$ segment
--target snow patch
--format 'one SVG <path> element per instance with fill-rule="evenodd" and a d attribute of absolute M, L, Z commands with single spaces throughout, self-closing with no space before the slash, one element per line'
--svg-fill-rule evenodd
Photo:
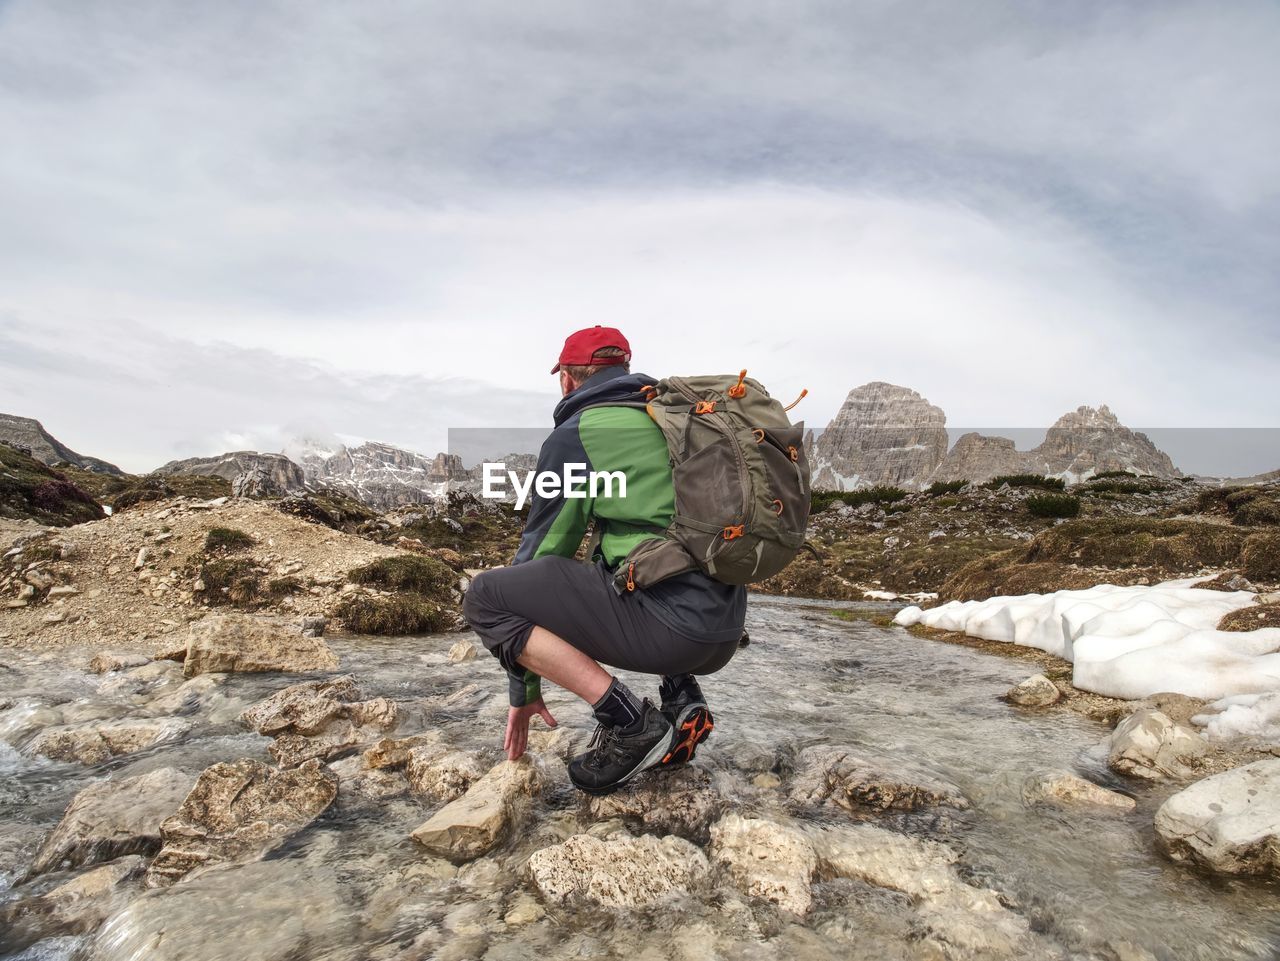
<path fill-rule="evenodd" d="M 1074 663 L 1073 683 L 1079 689 L 1124 699 L 1138 699 L 1162 692 L 1175 692 L 1206 699 L 1280 691 L 1280 627 L 1244 632 L 1217 631 L 1216 625 L 1225 614 L 1252 605 L 1256 596 L 1248 592 L 1224 592 L 1194 588 L 1195 578 L 1148 586 L 1124 587 L 1100 585 L 1088 589 L 948 603 L 927 611 L 911 606 L 898 613 L 893 622 L 905 626 L 919 624 L 990 640 L 1039 649 Z"/>

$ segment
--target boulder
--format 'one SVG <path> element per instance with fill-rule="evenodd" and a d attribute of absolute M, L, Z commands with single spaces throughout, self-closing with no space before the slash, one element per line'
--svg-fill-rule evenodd
<path fill-rule="evenodd" d="M 128 668 L 139 667 L 150 663 L 151 658 L 145 655 L 133 653 L 119 653 L 101 652 L 91 659 L 88 666 L 91 671 L 98 674 L 124 670 Z"/>
<path fill-rule="evenodd" d="M 362 753 L 365 766 L 371 769 L 392 769 L 405 767 L 409 763 L 413 749 L 420 747 L 426 749 L 438 747 L 441 743 L 441 737 L 438 732 L 433 731 L 397 738 L 384 737 Z"/>
<path fill-rule="evenodd" d="M 790 790 L 790 799 L 794 804 L 809 805 L 831 802 L 847 810 L 867 809 L 908 811 L 928 806 L 945 806 L 960 810 L 968 809 L 969 803 L 956 786 L 910 766 L 888 759 L 842 747 L 819 745 L 801 750 L 796 760 L 796 771 Z"/>
<path fill-rule="evenodd" d="M 542 776 L 535 764 L 527 757 L 518 761 L 502 761 L 469 787 L 465 794 L 441 808 L 427 821 L 412 832 L 411 836 L 431 853 L 457 861 L 471 860 L 485 853 L 495 846 L 509 828 L 523 817 L 529 800 L 542 787 Z"/>
<path fill-rule="evenodd" d="M 406 767 L 406 772 L 410 786 L 414 793 L 438 801 L 452 801 L 466 793 L 470 787 L 485 775 L 486 768 L 480 756 L 474 752 L 454 750 L 443 750 L 438 746 L 422 746 L 411 749 Z"/>
<path fill-rule="evenodd" d="M 191 625 L 184 663 L 184 672 L 187 677 L 205 673 L 226 672 L 287 672 L 328 671 L 338 668 L 338 658 L 321 639 L 304 637 L 295 626 L 241 614 L 226 614 L 207 617 Z"/>
<path fill-rule="evenodd" d="M 710 853 L 712 862 L 725 870 L 732 884 L 745 894 L 771 901 L 783 909 L 798 915 L 807 914 L 812 902 L 811 881 L 818 859 L 810 842 L 800 831 L 760 818 L 745 818 L 737 814 L 728 814 L 710 828 Z"/>
<path fill-rule="evenodd" d="M 97 721 L 79 725 L 49 728 L 42 731 L 27 745 L 30 753 L 56 760 L 92 764 L 99 764 L 111 758 L 136 752 L 159 743 L 180 737 L 190 728 L 184 721 L 169 719 L 137 719 Z"/>
<path fill-rule="evenodd" d="M 1121 812 L 1132 811 L 1137 804 L 1133 798 L 1102 787 L 1068 772 L 1063 771 L 1033 776 L 1024 783 L 1022 792 L 1025 803 L 1031 806 L 1045 804 L 1063 807 L 1092 808 Z"/>
<path fill-rule="evenodd" d="M 589 798 L 585 803 L 586 811 L 596 820 L 619 818 L 638 824 L 647 831 L 660 834 L 677 834 L 699 843 L 705 842 L 709 825 L 724 811 L 728 801 L 712 784 L 712 779 L 705 769 L 693 765 L 647 771 L 613 794 Z"/>
<path fill-rule="evenodd" d="M 448 653 L 448 661 L 455 663 L 459 663 L 471 660 L 477 658 L 477 652 L 475 646 L 471 642 L 464 639 L 456 642 L 452 645 Z"/>
<path fill-rule="evenodd" d="M 1006 694 L 1006 699 L 1015 704 L 1026 707 L 1042 707 L 1054 704 L 1061 698 L 1061 692 L 1054 683 L 1042 674 L 1037 674 L 1025 680 L 1014 687 Z"/>
<path fill-rule="evenodd" d="M 708 875 L 708 860 L 698 848 L 682 838 L 645 835 L 633 838 L 622 833 L 604 839 L 575 834 L 562 843 L 533 852 L 528 863 L 533 882 L 544 898 L 553 903 L 584 899 L 607 907 L 625 909 L 643 907 L 671 896 L 687 897 Z"/>
<path fill-rule="evenodd" d="M 387 769 L 371 769 L 365 766 L 362 757 L 350 756 L 327 765 L 340 778 L 340 799 L 346 799 L 352 791 L 364 798 L 375 800 L 382 800 L 407 794 L 409 789 L 409 785 L 402 771 Z"/>
<path fill-rule="evenodd" d="M 79 792 L 70 803 L 62 819 L 45 841 L 32 864 L 32 873 L 105 861 L 133 854 L 152 854 L 161 848 L 161 822 L 179 807 L 196 779 L 171 768 L 162 768 L 136 777 L 95 783 Z"/>
<path fill-rule="evenodd" d="M 300 683 L 285 688 L 243 712 L 240 718 L 242 723 L 258 732 L 276 738 L 269 750 L 283 767 L 295 767 L 309 760 L 330 758 L 379 737 L 396 724 L 399 711 L 395 703 L 385 698 L 361 699 L 363 695 L 351 677 L 340 677 L 330 680 Z"/>
<path fill-rule="evenodd" d="M 1159 711 L 1144 709 L 1136 712 L 1119 723 L 1108 740 L 1108 765 L 1117 772 L 1149 780 L 1161 780 L 1167 778 L 1186 779 L 1194 773 L 1189 764 L 1207 753 L 1208 745 L 1200 735 L 1190 728 L 1176 723 L 1167 715 Z"/>
<path fill-rule="evenodd" d="M 48 938 L 86 933 L 97 927 L 111 912 L 119 898 L 112 898 L 125 882 L 139 875 L 145 867 L 145 859 L 137 855 L 129 855 L 86 872 L 38 896 L 11 900 L 0 907 L 0 951 L 8 953 L 19 952 L 38 941 Z"/>
<path fill-rule="evenodd" d="M 257 760 L 243 759 L 213 765 L 202 773 L 179 810 L 160 825 L 164 844 L 147 873 L 147 886 L 157 887 L 178 881 L 194 869 L 217 863 L 253 860 L 309 824 L 328 808 L 337 794 L 338 777 L 312 760 L 292 770 L 278 771 Z"/>
<path fill-rule="evenodd" d="M 1280 878 L 1280 759 L 1265 759 L 1206 778 L 1173 795 L 1156 811 L 1155 828 L 1164 850 L 1175 860 L 1190 860 L 1216 872 L 1227 874 L 1266 874 Z"/>

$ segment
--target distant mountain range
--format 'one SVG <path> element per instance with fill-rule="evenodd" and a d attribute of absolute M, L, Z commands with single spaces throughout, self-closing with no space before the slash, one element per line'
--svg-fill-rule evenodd
<path fill-rule="evenodd" d="M 1020 452 L 1012 439 L 969 432 L 951 445 L 944 412 L 912 389 L 874 381 L 853 389 L 827 428 L 806 438 L 815 489 L 849 489 L 880 484 L 919 490 L 935 481 L 967 480 L 981 482 L 1003 474 L 1033 473 L 1061 477 L 1071 484 L 1103 472 L 1121 470 L 1167 478 L 1182 477 L 1170 458 L 1144 434 L 1125 427 L 1105 405 L 1069 411 L 1048 428 L 1040 445 Z M 237 495 L 275 496 L 320 488 L 335 488 L 380 510 L 430 501 L 458 488 L 477 492 L 482 484 L 481 466 L 467 468 L 457 454 L 441 453 L 429 456 L 375 441 L 351 447 L 302 439 L 288 445 L 286 453 L 239 451 L 169 462 L 153 472 L 154 476 L 211 475 L 226 478 Z M 21 448 L 51 467 L 63 463 L 104 474 L 125 475 L 116 465 L 75 452 L 56 440 L 34 419 L 0 414 L 0 441 Z M 1237 480 L 1195 478 L 1210 484 L 1251 484 L 1280 478 L 1279 471 Z M 533 468 L 537 455 L 522 452 L 504 457 L 509 469 Z"/>

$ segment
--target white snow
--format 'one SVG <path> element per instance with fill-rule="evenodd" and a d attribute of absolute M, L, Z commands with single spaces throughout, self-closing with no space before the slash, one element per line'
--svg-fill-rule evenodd
<path fill-rule="evenodd" d="M 1192 587 L 1196 578 L 1149 586 L 1127 587 L 1100 585 L 1089 589 L 948 603 L 927 611 L 908 606 L 894 618 L 898 625 L 920 624 L 991 640 L 1040 649 L 1074 663 L 1073 682 L 1077 688 L 1119 698 L 1137 699 L 1161 692 L 1175 692 L 1206 699 L 1280 691 L 1280 627 L 1244 632 L 1217 631 L 1216 624 L 1227 613 L 1253 604 L 1256 596 L 1247 592 L 1222 592 Z"/>
<path fill-rule="evenodd" d="M 1208 706 L 1214 712 L 1192 717 L 1192 722 L 1205 728 L 1205 737 L 1212 741 L 1227 741 L 1245 737 L 1266 746 L 1280 746 L 1280 691 L 1264 694 L 1244 694 L 1223 698 Z"/>

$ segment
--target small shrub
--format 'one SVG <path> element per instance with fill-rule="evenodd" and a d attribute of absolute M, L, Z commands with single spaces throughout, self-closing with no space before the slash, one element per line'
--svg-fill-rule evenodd
<path fill-rule="evenodd" d="M 1089 482 L 1086 492 L 1090 494 L 1104 493 L 1121 494 L 1131 494 L 1157 490 L 1157 487 L 1149 487 L 1138 483 L 1113 480 L 1104 480 L 1100 482 Z"/>
<path fill-rule="evenodd" d="M 240 530 L 227 527 L 216 526 L 208 529 L 205 540 L 205 550 L 212 554 L 231 554 L 252 548 L 256 542 L 252 536 Z"/>
<path fill-rule="evenodd" d="M 943 495 L 959 493 L 969 482 L 965 480 L 957 480 L 955 481 L 945 482 L 939 481 L 932 483 L 926 491 L 930 496 L 937 497 Z"/>
<path fill-rule="evenodd" d="M 212 604 L 228 604 L 240 607 L 254 607 L 263 601 L 263 590 L 261 573 L 251 560 L 243 559 L 224 559 L 207 562 L 200 568 L 199 577 L 205 586 L 205 598 Z"/>
<path fill-rule="evenodd" d="M 900 488 L 881 485 L 846 491 L 816 491 L 811 494 L 811 514 L 825 509 L 837 501 L 856 506 L 866 503 L 889 504 L 903 499 L 908 496 L 908 492 Z"/>
<path fill-rule="evenodd" d="M 286 596 L 304 592 L 305 588 L 301 581 L 292 575 L 268 581 L 265 590 L 266 596 L 272 601 L 277 601 Z"/>
<path fill-rule="evenodd" d="M 405 591 L 428 595 L 443 594 L 456 584 L 457 576 L 448 566 L 435 558 L 405 554 L 379 559 L 352 571 L 347 575 L 352 582 L 390 591 Z"/>
<path fill-rule="evenodd" d="M 958 498 L 951 496 L 938 497 L 934 502 L 934 506 L 937 508 L 948 508 L 957 506 L 960 502 Z"/>
<path fill-rule="evenodd" d="M 453 619 L 443 606 L 417 594 L 408 593 L 384 597 L 353 595 L 343 599 L 334 610 L 334 614 L 341 620 L 346 628 L 355 633 L 397 636 L 441 631 L 453 625 Z"/>
<path fill-rule="evenodd" d="M 1001 475 L 993 478 L 981 486 L 994 489 L 1006 484 L 1011 487 L 1032 487 L 1055 491 L 1065 490 L 1065 481 L 1061 478 L 1054 478 L 1032 474 L 1016 474 L 1012 475 Z"/>
<path fill-rule="evenodd" d="M 1033 516 L 1051 518 L 1073 518 L 1079 515 L 1081 504 L 1079 497 L 1062 494 L 1045 494 L 1033 496 L 1027 499 L 1026 504 L 1027 509 Z"/>
<path fill-rule="evenodd" d="M 1089 481 L 1095 481 L 1116 478 L 1132 478 L 1144 476 L 1128 470 L 1111 470 L 1098 473 L 1091 477 Z"/>
<path fill-rule="evenodd" d="M 1234 524 L 1246 526 L 1280 525 L 1280 501 L 1259 497 L 1240 506 L 1234 513 L 1232 519 Z"/>
<path fill-rule="evenodd" d="M 1250 535 L 1245 543 L 1241 558 L 1242 562 L 1241 569 L 1244 576 L 1256 582 L 1273 583 L 1280 582 L 1280 532 L 1267 531 Z"/>

